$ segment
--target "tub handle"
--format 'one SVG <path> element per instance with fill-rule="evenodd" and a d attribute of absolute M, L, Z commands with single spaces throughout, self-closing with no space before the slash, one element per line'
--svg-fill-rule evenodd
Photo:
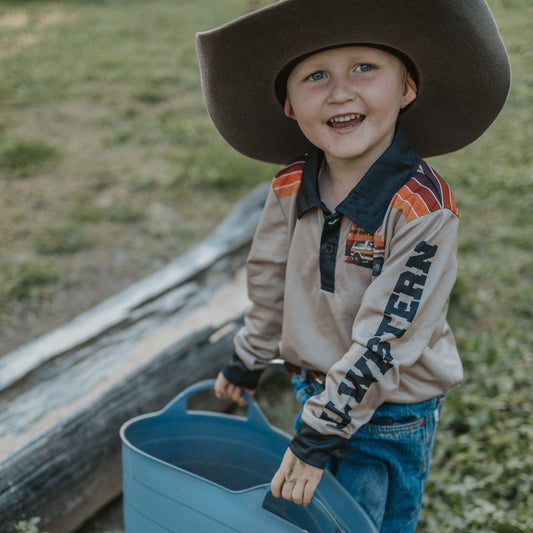
<path fill-rule="evenodd" d="M 243 508 L 256 508 L 261 514 L 263 523 L 273 526 L 277 524 L 276 530 L 285 533 L 306 531 L 300 527 L 289 522 L 283 515 L 276 512 L 276 506 L 282 507 L 285 505 L 296 506 L 297 504 L 291 503 L 281 499 L 276 499 L 271 493 L 270 488 L 270 484 L 265 484 L 236 493 L 235 496 L 241 500 L 241 504 Z M 346 529 L 341 525 L 316 494 L 308 507 L 318 521 L 318 529 L 332 533 L 346 533 Z M 281 507 L 278 512 L 282 511 Z"/>
<path fill-rule="evenodd" d="M 180 393 L 165 407 L 161 410 L 160 414 L 166 416 L 186 415 L 187 407 L 190 396 L 203 391 L 214 389 L 215 379 L 208 379 L 192 384 Z M 271 431 L 275 431 L 263 413 L 255 399 L 247 393 L 243 391 L 243 397 L 247 403 L 248 415 L 248 422 L 253 426 L 259 428 L 267 429 Z"/>

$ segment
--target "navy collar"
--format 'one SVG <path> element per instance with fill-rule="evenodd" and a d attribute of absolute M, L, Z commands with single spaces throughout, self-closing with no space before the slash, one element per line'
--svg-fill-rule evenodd
<path fill-rule="evenodd" d="M 388 207 L 394 195 L 415 173 L 421 159 L 412 148 L 402 127 L 398 125 L 392 145 L 380 156 L 346 198 L 337 206 L 336 211 L 347 217 L 363 229 L 373 234 L 381 225 Z M 319 196 L 318 187 L 318 176 L 324 156 L 322 151 L 313 146 L 308 155 L 303 171 L 301 184 L 297 199 L 298 219 L 311 209 L 324 206 Z"/>

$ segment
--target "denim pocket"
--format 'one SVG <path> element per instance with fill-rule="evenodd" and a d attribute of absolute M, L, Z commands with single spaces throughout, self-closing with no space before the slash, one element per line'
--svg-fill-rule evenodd
<path fill-rule="evenodd" d="M 414 404 L 384 404 L 377 408 L 369 422 L 358 429 L 347 442 L 347 448 L 337 455 L 333 468 L 338 480 L 363 507 L 381 531 L 414 531 L 421 505 L 426 480 L 428 475 L 436 425 L 443 397 L 439 397 Z"/>
<path fill-rule="evenodd" d="M 367 446 L 386 449 L 390 452 L 402 457 L 406 467 L 413 472 L 425 473 L 428 469 L 432 451 L 437 419 L 437 414 L 440 409 L 441 397 L 417 404 L 384 404 L 377 409 L 369 422 L 360 427 L 353 438 L 368 442 Z"/>
<path fill-rule="evenodd" d="M 364 425 L 360 429 L 360 431 L 365 431 L 371 433 L 387 434 L 388 433 L 404 433 L 414 431 L 427 425 L 429 415 L 425 416 L 427 417 L 417 419 L 407 422 L 386 422 L 381 424 L 370 422 Z"/>
<path fill-rule="evenodd" d="M 422 427 L 431 426 L 436 422 L 436 414 L 440 411 L 443 395 L 429 400 L 413 404 L 396 404 L 386 403 L 377 408 L 369 422 L 362 426 L 359 430 L 364 430 L 373 433 L 400 433 L 414 431 Z"/>

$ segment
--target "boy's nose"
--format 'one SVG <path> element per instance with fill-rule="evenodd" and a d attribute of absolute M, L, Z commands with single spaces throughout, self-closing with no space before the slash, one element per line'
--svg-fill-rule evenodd
<path fill-rule="evenodd" d="M 356 95 L 356 89 L 351 81 L 346 77 L 337 77 L 332 80 L 330 87 L 329 102 L 334 104 L 341 103 L 354 99 Z"/>

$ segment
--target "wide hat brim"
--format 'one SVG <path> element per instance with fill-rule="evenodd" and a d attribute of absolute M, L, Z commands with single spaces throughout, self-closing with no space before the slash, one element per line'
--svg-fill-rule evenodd
<path fill-rule="evenodd" d="M 197 34 L 197 48 L 205 103 L 213 123 L 228 143 L 242 154 L 262 161 L 283 164 L 303 154 L 309 145 L 295 121 L 285 116 L 275 91 L 275 81 L 281 69 L 294 59 L 313 51 L 344 44 L 373 44 L 392 48 L 408 56 L 417 69 L 419 87 L 417 98 L 399 117 L 414 149 L 424 158 L 456 151 L 474 141 L 487 129 L 502 109 L 510 88 L 510 67 L 507 53 L 492 14 L 484 0 L 284 0 L 264 8 L 257 10 L 220 27 Z"/>

